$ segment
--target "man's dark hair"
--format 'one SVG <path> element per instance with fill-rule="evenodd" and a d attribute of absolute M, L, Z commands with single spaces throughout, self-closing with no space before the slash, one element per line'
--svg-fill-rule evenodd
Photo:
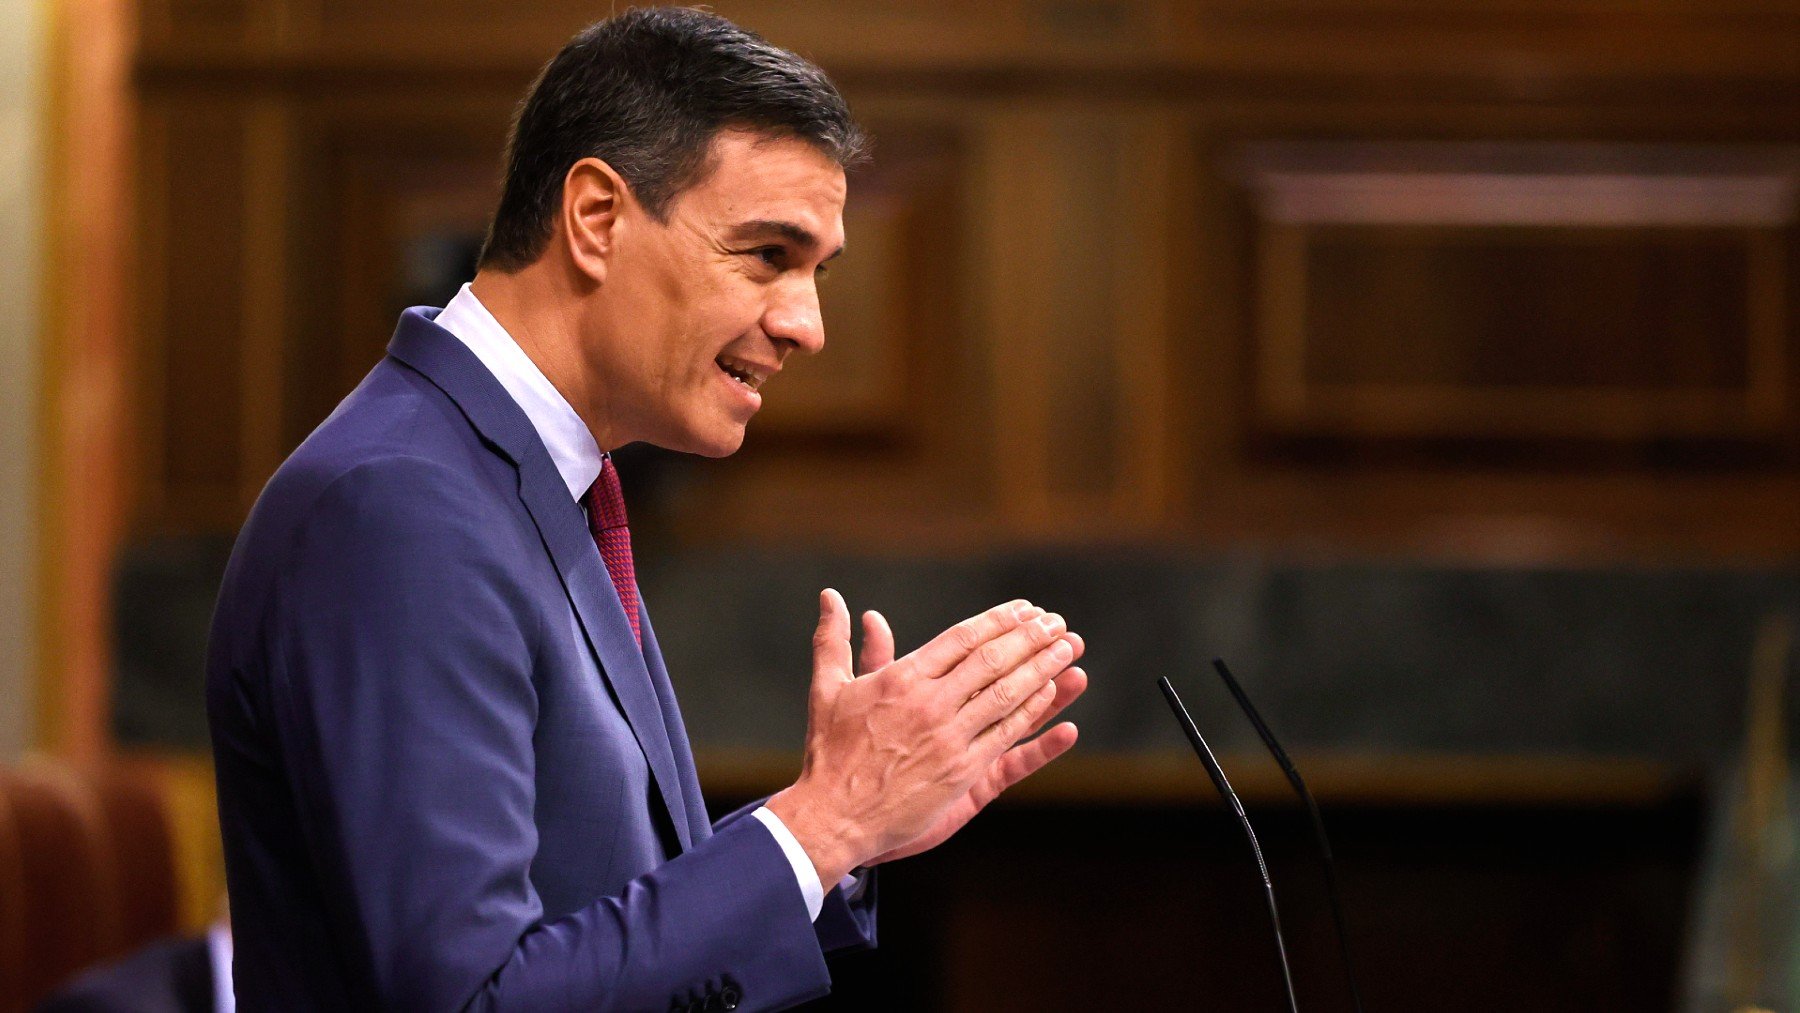
<path fill-rule="evenodd" d="M 568 168 L 583 158 L 599 157 L 619 172 L 648 213 L 662 223 L 675 196 L 707 176 L 712 139 L 722 130 L 735 128 L 805 141 L 847 169 L 863 157 L 868 144 L 841 95 L 818 67 L 709 12 L 682 8 L 634 9 L 592 25 L 573 38 L 542 70 L 515 115 L 508 141 L 503 192 L 478 261 L 481 266 L 514 272 L 538 259 L 551 236 Z"/>

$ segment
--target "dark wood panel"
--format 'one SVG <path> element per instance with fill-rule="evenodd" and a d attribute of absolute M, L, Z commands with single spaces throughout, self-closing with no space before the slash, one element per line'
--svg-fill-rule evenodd
<path fill-rule="evenodd" d="M 1239 829 L 1219 807 L 1028 806 L 1003 800 L 940 849 L 882 870 L 882 948 L 833 961 L 834 995 L 809 1008 L 857 1010 L 1258 1010 L 1282 1008 L 1281 984 L 1256 870 Z M 1590 811 L 1526 806 L 1336 807 L 1327 810 L 1363 992 L 1370 1009 L 1495 1011 L 1673 1010 L 1690 879 L 1696 864 L 1701 808 L 1685 799 Z M 1253 811 L 1276 887 L 1302 1009 L 1350 1010 L 1317 863 L 1302 815 L 1276 804 Z"/>
<path fill-rule="evenodd" d="M 1372 89 L 1390 94 L 1491 95 L 1532 102 L 1556 95 L 1654 93 L 1678 103 L 1791 103 L 1800 69 L 1793 56 L 1800 12 L 1781 2 L 1708 5 L 1679 0 L 1624 6 L 1596 1 L 1568 5 L 1501 0 L 1435 5 L 1353 0 L 1271 5 L 1153 0 L 1018 0 L 974 6 L 941 0 L 896 5 L 875 0 L 738 0 L 718 5 L 719 11 L 812 58 L 853 83 L 905 81 L 1013 91 L 1023 83 L 1073 96 L 1140 94 L 1147 87 L 1175 96 L 1274 88 L 1329 98 Z M 202 31 L 148 33 L 142 67 L 147 78 L 162 82 L 204 80 L 311 86 L 390 84 L 407 79 L 465 84 L 475 78 L 524 82 L 569 35 L 607 10 L 564 0 L 524 8 L 477 0 L 443 4 L 280 1 L 256 7 L 256 24 L 245 37 Z"/>
<path fill-rule="evenodd" d="M 1787 418 L 1788 372 L 1781 310 L 1752 324 L 1759 298 L 1780 294 L 1785 270 L 1779 236 L 1692 230 L 1679 234 L 1635 230 L 1385 229 L 1314 229 L 1302 239 L 1298 276 L 1263 282 L 1298 301 L 1296 332 L 1263 331 L 1263 419 L 1273 427 L 1328 435 L 1601 437 L 1644 441 L 1672 437 L 1777 437 Z"/>
<path fill-rule="evenodd" d="M 733 3 L 722 10 L 839 70 L 878 138 L 876 165 L 852 182 L 848 255 L 824 289 L 830 350 L 779 378 L 743 452 L 725 463 L 665 462 L 647 509 L 680 541 L 797 540 L 907 551 L 1096 538 L 1530 558 L 1797 551 L 1800 436 L 1792 415 L 1792 161 L 1800 71 L 1778 57 L 1800 14 L 1775 4 L 1708 5 L 1662 0 L 1640 10 L 1499 0 L 1425 9 L 1395 0 L 1302 0 L 1265 6 L 1221 2 L 1015 3 L 968 11 L 939 5 Z M 525 13 L 474 0 L 444 6 L 283 3 L 257 7 L 229 46 L 216 31 L 237 6 L 173 0 L 190 27 L 145 39 L 139 83 L 153 110 L 244 104 L 241 178 L 192 192 L 247 205 L 238 255 L 256 268 L 201 309 L 254 339 L 177 377 L 145 375 L 147 469 L 190 468 L 180 511 L 150 481 L 141 515 L 175 527 L 229 527 L 277 455 L 300 440 L 380 355 L 401 304 L 440 300 L 486 224 L 507 116 L 530 74 L 592 10 L 560 1 Z M 1245 143 L 1329 140 L 1340 149 L 1413 152 L 1411 164 L 1284 162 L 1245 177 Z M 216 254 L 152 237 L 144 265 L 149 361 L 178 328 L 155 279 Z M 186 435 L 155 432 L 164 401 L 240 387 L 224 404 L 185 415 L 211 448 L 189 460 L 163 459 L 160 447 Z M 146 146 L 147 230 L 190 170 Z M 1273 291 L 1286 316 L 1274 322 L 1255 300 Z M 1449 140 L 1463 162 L 1422 153 Z M 1560 146 L 1562 163 L 1516 156 Z M 1280 385 L 1264 358 L 1285 354 Z"/>
<path fill-rule="evenodd" d="M 150 491 L 168 524 L 203 523 L 231 516 L 241 475 L 245 391 L 241 372 L 244 337 L 248 134 L 245 107 L 222 99 L 167 104 L 146 117 L 144 142 L 162 189 L 145 195 L 150 235 L 146 332 L 153 367 L 145 374 L 152 384 L 146 401 L 157 407 L 145 450 L 159 465 L 149 473 Z"/>
<path fill-rule="evenodd" d="M 1705 230 L 1685 234 L 1618 229 L 1611 234 L 1561 229 L 1339 229 L 1315 229 L 1306 239 L 1304 382 L 1329 387 L 1361 384 L 1462 388 L 1545 388 L 1570 392 L 1601 387 L 1647 392 L 1693 390 L 1741 393 L 1751 380 L 1748 326 L 1753 237 Z"/>
<path fill-rule="evenodd" d="M 146 0 L 137 6 L 141 41 L 150 45 L 167 44 L 182 40 L 211 40 L 219 42 L 245 42 L 252 19 L 250 0 Z"/>
<path fill-rule="evenodd" d="M 1114 118 L 1096 116 L 1073 125 L 1064 121 L 1042 138 L 1034 154 L 1059 170 L 1046 181 L 1049 187 L 1034 224 L 1044 272 L 1037 280 L 1044 329 L 1034 370 L 1043 382 L 1021 393 L 1044 412 L 1039 450 L 1050 457 L 1045 470 L 1049 495 L 1103 497 L 1115 491 L 1124 470 L 1116 452 L 1123 444 L 1122 421 L 1127 397 L 1118 358 L 1127 349 L 1116 339 L 1120 248 L 1137 238 L 1121 234 L 1120 223 L 1128 218 L 1128 205 L 1146 196 L 1126 190 L 1124 169 L 1112 154 L 1126 146 L 1125 127 Z"/>
<path fill-rule="evenodd" d="M 299 111 L 296 199 L 282 227 L 296 251 L 297 326 L 283 366 L 294 384 L 285 406 L 284 436 L 290 448 L 304 438 L 381 358 L 401 309 L 420 303 L 443 304 L 472 273 L 473 260 L 499 192 L 502 150 L 511 104 L 502 94 L 479 91 L 442 97 L 381 97 L 352 103 L 327 101 L 305 103 Z"/>
<path fill-rule="evenodd" d="M 1778 438 L 1791 427 L 1787 248 L 1800 172 L 1800 160 L 1786 152 L 1642 146 L 1468 144 L 1310 144 L 1256 148 L 1248 158 L 1257 207 L 1256 385 L 1258 422 L 1268 431 L 1348 438 L 1372 436 L 1604 438 L 1644 442 L 1674 437 Z"/>

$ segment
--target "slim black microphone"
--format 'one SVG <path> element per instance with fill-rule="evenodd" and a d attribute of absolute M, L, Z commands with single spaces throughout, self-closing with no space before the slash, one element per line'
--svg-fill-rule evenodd
<path fill-rule="evenodd" d="M 1167 677 L 1160 677 L 1158 684 L 1188 739 L 1204 765 L 1215 787 L 1233 810 L 1245 833 L 1254 856 L 1261 879 L 1274 932 L 1275 943 L 1290 1013 L 1298 1013 L 1297 1002 L 1272 882 L 1255 832 L 1239 798 L 1232 788 L 1222 768 Z"/>
<path fill-rule="evenodd" d="M 1345 915 L 1341 902 L 1332 851 L 1319 807 L 1293 762 L 1222 659 L 1215 658 L 1212 664 L 1229 691 L 1307 808 L 1318 852 L 1321 858 L 1333 917 L 1348 987 L 1356 1012 L 1362 1013 L 1363 1005 L 1350 952 Z"/>

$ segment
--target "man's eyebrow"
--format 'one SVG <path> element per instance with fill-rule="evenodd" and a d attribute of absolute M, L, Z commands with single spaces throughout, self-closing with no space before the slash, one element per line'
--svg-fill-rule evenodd
<path fill-rule="evenodd" d="M 734 238 L 740 241 L 752 240 L 761 237 L 776 236 L 811 251 L 818 248 L 820 244 L 818 237 L 808 229 L 796 223 L 783 220 L 758 219 L 739 223 L 730 230 Z M 844 252 L 841 245 L 823 260 L 831 260 Z"/>

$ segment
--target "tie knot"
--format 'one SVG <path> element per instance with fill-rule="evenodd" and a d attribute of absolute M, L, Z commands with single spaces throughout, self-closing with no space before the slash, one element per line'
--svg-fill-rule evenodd
<path fill-rule="evenodd" d="M 624 528 L 628 526 L 625 504 L 616 471 L 611 461 L 607 460 L 587 495 L 590 526 L 596 531 Z"/>

